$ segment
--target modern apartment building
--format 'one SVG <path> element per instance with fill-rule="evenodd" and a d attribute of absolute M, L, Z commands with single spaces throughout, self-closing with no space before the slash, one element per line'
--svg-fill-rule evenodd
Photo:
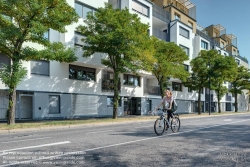
<path fill-rule="evenodd" d="M 82 57 L 83 52 L 80 47 L 84 44 L 81 41 L 82 36 L 75 29 L 79 24 L 83 24 L 83 20 L 86 19 L 87 12 L 93 12 L 99 7 L 104 7 L 104 3 L 110 3 L 116 8 L 128 8 L 130 12 L 138 14 L 142 22 L 150 25 L 150 34 L 168 42 L 174 42 L 185 50 L 190 59 L 183 63 L 187 71 L 191 72 L 190 65 L 190 61 L 197 56 L 201 49 L 214 49 L 219 50 L 226 56 L 233 56 L 239 61 L 239 65 L 243 65 L 248 67 L 248 61 L 240 56 L 237 47 L 237 41 L 235 35 L 223 33 L 221 25 L 214 26 L 214 25 L 204 28 L 198 25 L 196 19 L 196 6 L 189 0 L 99 0 L 92 1 L 85 0 L 67 0 L 68 4 L 75 8 L 80 17 L 79 22 L 66 27 L 68 32 L 62 34 L 51 29 L 45 34 L 50 41 L 58 41 L 62 42 L 66 45 L 79 47 L 76 53 L 79 59 L 75 62 L 71 63 L 61 63 L 53 61 L 35 61 L 23 62 L 23 66 L 27 68 L 28 72 L 26 77 L 17 88 L 16 119 L 49 119 L 79 117 L 101 117 L 112 116 L 113 110 L 113 71 L 101 64 L 101 58 L 106 55 L 97 53 L 87 59 Z M 159 103 L 161 99 L 159 88 L 157 80 L 152 74 L 146 73 L 140 73 L 140 76 L 126 73 L 119 76 L 121 81 L 119 88 L 120 95 L 118 116 L 131 115 L 147 115 L 149 110 L 154 110 Z M 178 113 L 187 113 L 196 112 L 198 108 L 197 105 L 198 94 L 183 86 L 180 80 L 176 78 L 170 78 L 171 85 L 168 88 L 172 91 L 178 104 Z M 5 119 L 8 102 L 7 89 L 0 80 L 0 119 Z M 222 110 L 232 111 L 234 100 L 231 94 L 227 94 L 222 100 L 223 104 Z M 248 98 L 245 94 L 239 96 L 239 110 L 247 110 Z M 201 98 L 203 106 L 202 110 L 207 112 L 208 90 L 204 88 Z M 213 111 L 216 111 L 216 95 L 212 90 L 211 92 Z M 0 55 L 0 63 L 9 64 L 10 60 L 5 55 Z"/>

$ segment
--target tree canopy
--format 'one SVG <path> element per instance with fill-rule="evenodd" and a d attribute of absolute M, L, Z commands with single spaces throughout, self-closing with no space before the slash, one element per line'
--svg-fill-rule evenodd
<path fill-rule="evenodd" d="M 228 90 L 234 95 L 235 101 L 235 112 L 239 111 L 238 110 L 238 94 L 241 94 L 242 92 L 242 90 L 249 90 L 250 88 L 250 73 L 249 69 L 246 68 L 242 66 L 239 66 L 237 69 L 237 73 L 235 77 L 232 79 L 231 84 L 231 89 Z"/>
<path fill-rule="evenodd" d="M 74 22 L 77 22 L 79 17 L 75 11 L 75 9 L 69 6 L 66 0 L 0 0 L 0 53 L 8 56 L 11 60 L 11 65 L 5 69 L 1 76 L 0 74 L 1 79 L 9 88 L 9 96 L 8 119 L 8 124 L 15 124 L 15 111 L 16 89 L 17 85 L 20 81 L 25 76 L 23 72 L 25 72 L 21 65 L 21 61 L 38 60 L 53 60 L 61 62 L 72 62 L 77 60 L 74 49 L 66 47 L 60 42 L 51 42 L 43 35 L 51 29 L 52 29 L 61 33 L 67 32 L 65 26 L 69 25 Z M 43 49 L 38 49 L 32 46 L 32 43 L 40 44 Z M 6 73 L 9 73 L 9 79 L 6 79 Z M 16 81 L 10 84 L 9 80 Z M 22 73 L 19 73 L 21 69 Z"/>
<path fill-rule="evenodd" d="M 151 47 L 148 33 L 149 25 L 141 23 L 140 19 L 137 14 L 131 14 L 127 8 L 123 9 L 113 9 L 111 5 L 106 3 L 104 8 L 98 8 L 94 14 L 88 14 L 86 20 L 84 20 L 85 25 L 81 25 L 76 29 L 85 37 L 81 40 L 86 44 L 83 47 L 83 56 L 88 57 L 96 53 L 104 53 L 108 55 L 102 60 L 102 64 L 110 68 L 114 71 L 114 96 L 113 119 L 117 118 L 117 114 L 119 93 L 118 89 L 119 81 L 119 75 L 122 73 L 137 73 L 142 67 L 142 60 L 151 58 L 152 51 Z"/>
<path fill-rule="evenodd" d="M 164 89 L 166 89 L 168 83 L 167 82 L 168 78 L 179 78 L 180 80 L 184 80 L 188 77 L 189 73 L 184 69 L 184 61 L 188 60 L 189 58 L 188 57 L 181 47 L 180 47 L 173 42 L 167 42 L 159 39 L 155 37 L 151 37 L 152 42 L 154 48 L 153 57 L 155 61 L 150 61 L 146 63 L 149 68 L 148 70 L 152 72 L 156 77 L 160 86 L 160 90 L 162 98 L 164 95 Z"/>

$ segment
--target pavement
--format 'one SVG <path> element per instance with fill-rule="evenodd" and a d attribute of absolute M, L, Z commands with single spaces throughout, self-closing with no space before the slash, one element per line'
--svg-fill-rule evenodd
<path fill-rule="evenodd" d="M 21 128 L 4 130 L 0 130 L 0 134 L 24 132 L 41 131 L 67 129 L 83 127 L 91 127 L 107 125 L 118 124 L 125 124 L 133 122 L 135 123 L 151 121 L 157 118 L 160 115 L 149 115 L 145 116 L 137 115 L 129 115 L 120 117 L 119 116 L 118 119 L 111 122 L 102 122 L 102 118 L 92 118 L 72 119 L 65 119 L 65 121 L 74 120 L 89 120 L 93 119 L 96 120 L 100 120 L 99 122 L 95 122 L 91 123 L 92 122 L 82 124 L 78 124 L 60 125 L 43 126 L 32 128 Z M 211 113 L 211 116 L 207 113 L 203 113 L 200 115 L 196 114 L 198 113 L 194 113 L 184 114 L 178 113 L 181 119 L 202 117 L 217 116 L 223 116 L 235 114 L 245 114 L 250 113 L 249 111 L 245 111 L 239 112 L 236 113 L 232 111 L 233 112 L 223 112 L 220 114 Z M 42 120 L 31 120 L 25 119 L 27 120 L 16 120 L 16 123 L 32 123 L 43 122 L 54 121 L 58 121 L 58 119 Z M 1 127 L 1 124 L 5 124 L 7 122 L 2 120 L 0 123 Z M 119 118 L 124 118 L 122 120 L 120 119 Z"/>

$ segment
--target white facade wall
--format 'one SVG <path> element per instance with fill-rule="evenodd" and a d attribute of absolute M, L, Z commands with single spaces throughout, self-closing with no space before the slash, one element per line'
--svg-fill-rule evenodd
<path fill-rule="evenodd" d="M 69 64 L 52 61 L 50 61 L 50 72 L 49 76 L 31 75 L 31 62 L 24 61 L 23 65 L 28 71 L 27 75 L 17 88 L 18 91 L 26 92 L 33 92 L 32 97 L 32 118 L 63 118 L 76 116 L 72 105 L 72 95 L 87 96 L 89 95 L 98 97 L 98 109 L 95 113 L 91 113 L 95 116 L 111 116 L 113 112 L 113 107 L 107 106 L 107 96 L 113 96 L 113 92 L 102 92 L 102 72 L 108 68 L 101 64 L 101 59 L 105 58 L 106 54 L 97 53 L 90 57 L 86 58 L 82 58 L 82 50 L 79 48 L 76 53 L 78 60 L 70 64 L 74 65 L 87 67 L 96 69 L 96 81 L 84 81 L 69 79 Z M 140 82 L 140 86 L 133 86 L 123 85 L 123 74 L 120 75 L 121 83 L 121 88 L 120 95 L 122 99 L 122 104 L 118 109 L 118 115 L 120 116 L 124 115 L 124 106 L 123 97 L 136 97 L 141 98 L 141 105 L 139 107 L 142 115 L 147 114 L 147 100 L 151 100 L 152 102 L 151 108 L 154 109 L 159 103 L 162 97 L 149 94 L 144 94 L 144 86 L 158 86 L 158 81 L 152 74 L 145 72 L 141 72 Z M 190 65 L 190 61 L 197 56 L 201 49 L 201 40 L 208 42 L 208 48 L 211 48 L 209 41 L 199 36 L 194 34 L 192 28 L 185 24 L 179 21 L 172 21 L 170 24 L 170 42 L 174 42 L 178 45 L 182 45 L 189 48 L 189 60 L 183 63 Z M 198 100 L 198 92 L 188 92 L 188 89 L 182 85 L 182 91 L 173 91 L 174 98 L 178 100 L 179 106 L 178 112 L 185 113 L 194 112 L 193 103 Z M 67 33 L 60 33 L 53 30 L 49 30 L 49 39 L 51 42 L 55 42 L 59 41 L 70 47 L 73 47 L 75 42 L 75 29 L 78 25 L 83 24 L 83 18 L 80 18 L 78 22 L 66 27 Z M 145 0 L 137 0 L 141 3 L 149 7 L 149 17 L 143 15 L 132 10 L 132 0 L 121 0 L 121 9 L 127 7 L 131 13 L 138 14 L 142 23 L 149 24 L 149 27 L 150 34 L 152 34 L 153 21 L 152 10 L 152 3 Z M 49 114 L 49 95 L 56 95 L 60 96 L 60 101 L 61 105 L 59 114 Z M 104 7 L 104 3 L 108 3 L 108 0 L 79 0 L 77 1 L 94 8 Z M 244 96 L 239 94 L 239 110 L 246 110 L 248 99 Z M 16 117 L 21 119 L 21 104 L 19 104 L 19 98 L 26 95 L 21 93 L 17 99 L 17 106 Z M 179 30 L 180 26 L 189 31 L 189 39 L 186 38 L 180 35 Z M 25 44 L 38 49 L 42 48 L 39 44 L 27 43 Z M 0 80 L 0 93 L 7 89 Z M 74 8 L 75 1 L 71 0 L 67 0 L 68 4 Z M 171 78 L 170 81 L 182 83 L 179 79 L 178 79 Z M 204 94 L 201 94 L 201 101 L 205 101 L 205 88 L 204 90 Z M 229 54 L 222 50 L 220 54 L 224 55 Z M 217 100 L 216 95 L 212 90 L 215 102 Z M 220 102 L 226 102 L 225 95 Z M 2 96 L 0 99 L 5 99 L 3 102 L 6 103 L 6 97 Z M 6 108 L 0 108 L 0 111 Z M 172 86 L 168 87 L 172 90 Z M 163 30 L 168 27 L 160 29 Z"/>

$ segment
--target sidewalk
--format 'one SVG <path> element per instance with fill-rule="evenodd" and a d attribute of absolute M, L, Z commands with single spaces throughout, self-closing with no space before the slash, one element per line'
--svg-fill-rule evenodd
<path fill-rule="evenodd" d="M 108 118 L 91 118 L 75 119 L 53 120 L 17 120 L 15 125 L 13 126 L 7 126 L 6 121 L 4 122 L 0 122 L 0 134 L 7 133 L 29 132 L 32 131 L 52 130 L 56 130 L 63 129 L 81 127 L 88 127 L 99 126 L 117 124 L 124 124 L 134 122 L 141 122 L 150 121 L 154 122 L 154 121 L 158 116 L 145 116 L 129 115 L 127 116 L 123 116 L 116 119 Z M 217 116 L 221 116 L 237 114 L 250 114 L 250 112 L 246 111 L 247 112 L 236 112 L 238 113 L 233 112 L 211 113 L 211 116 L 207 113 L 202 113 L 200 116 L 196 113 L 183 114 L 179 114 L 181 120 L 182 119 L 193 118 L 202 117 Z"/>

